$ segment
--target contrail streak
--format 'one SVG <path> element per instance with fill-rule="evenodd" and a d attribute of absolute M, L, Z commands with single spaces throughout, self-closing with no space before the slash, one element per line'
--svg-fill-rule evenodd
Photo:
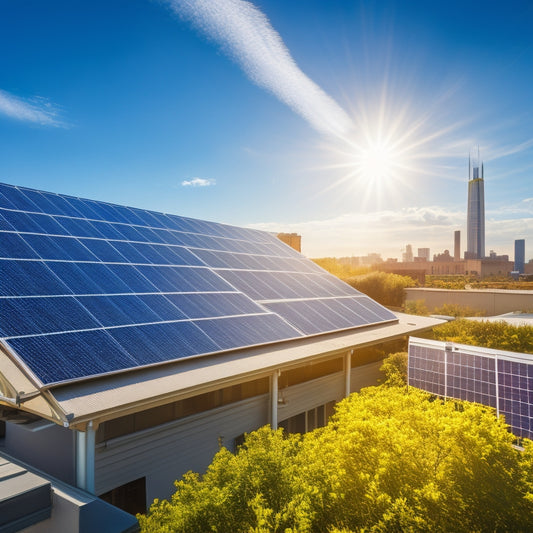
<path fill-rule="evenodd" d="M 314 82 L 300 70 L 278 33 L 274 29 L 265 15 L 251 3 L 243 0 L 166 0 L 172 9 L 184 18 L 190 21 L 201 31 L 214 41 L 238 64 L 253 83 L 269 91 L 307 121 L 319 132 L 339 137 L 344 135 L 353 128 L 353 122 L 344 110 Z"/>

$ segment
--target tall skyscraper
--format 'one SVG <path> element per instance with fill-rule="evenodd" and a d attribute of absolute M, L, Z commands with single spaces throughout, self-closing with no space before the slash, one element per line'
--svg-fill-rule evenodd
<path fill-rule="evenodd" d="M 525 239 L 515 239 L 514 263 L 514 270 L 519 272 L 523 274 L 525 266 Z"/>
<path fill-rule="evenodd" d="M 460 230 L 456 230 L 454 233 L 454 261 L 460 261 L 461 257 L 460 238 Z"/>
<path fill-rule="evenodd" d="M 469 159 L 468 203 L 467 216 L 467 258 L 483 258 L 485 255 L 485 223 L 484 200 L 484 177 L 483 164 L 480 159 L 479 146 L 471 152 Z"/>

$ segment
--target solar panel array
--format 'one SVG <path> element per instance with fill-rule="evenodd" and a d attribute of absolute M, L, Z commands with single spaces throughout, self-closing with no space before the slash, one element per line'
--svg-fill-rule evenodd
<path fill-rule="evenodd" d="M 520 437 L 533 438 L 533 355 L 529 361 L 522 356 L 513 360 L 513 356 L 503 352 L 499 355 L 494 355 L 493 350 L 489 353 L 468 353 L 456 346 L 446 348 L 446 344 L 435 342 L 436 347 L 428 347 L 426 343 L 419 343 L 411 338 L 409 346 L 408 379 L 409 385 L 417 387 L 439 396 L 459 399 L 487 405 L 497 409 L 498 413 L 504 415 L 514 434 Z"/>
<path fill-rule="evenodd" d="M 394 314 L 320 268 L 269 233 L 18 187 L 0 184 L 0 338 L 42 384 L 53 384 L 196 356 L 396 320 Z"/>

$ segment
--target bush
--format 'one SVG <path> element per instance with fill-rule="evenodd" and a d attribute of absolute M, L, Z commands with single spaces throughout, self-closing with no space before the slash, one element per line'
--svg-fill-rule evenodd
<path fill-rule="evenodd" d="M 380 386 L 367 388 L 341 402 L 328 426 L 302 436 L 285 436 L 266 427 L 248 435 L 235 455 L 221 448 L 204 476 L 188 473 L 177 485 L 171 501 L 155 501 L 148 515 L 138 515 L 143 532 L 180 533 L 252 533 L 401 532 L 530 532 L 533 513 L 533 443 L 526 439 L 522 453 L 512 447 L 514 438 L 490 408 L 464 402 L 444 402 L 414 388 Z"/>
<path fill-rule="evenodd" d="M 438 340 L 447 341 L 480 346 L 490 348 L 512 351 L 524 353 L 533 353 L 533 327 L 525 325 L 521 326 L 510 325 L 503 321 L 492 322 L 488 321 L 478 321 L 460 319 L 437 326 L 433 330 L 433 335 Z"/>
<path fill-rule="evenodd" d="M 375 271 L 364 275 L 343 279 L 350 285 L 385 306 L 402 307 L 405 296 L 404 289 L 410 287 L 416 286 L 416 282 L 411 277 Z"/>
<path fill-rule="evenodd" d="M 398 352 L 389 354 L 383 361 L 383 363 L 380 369 L 385 375 L 385 380 L 383 384 L 386 386 L 397 386 L 399 387 L 407 385 L 408 371 L 408 352 Z"/>

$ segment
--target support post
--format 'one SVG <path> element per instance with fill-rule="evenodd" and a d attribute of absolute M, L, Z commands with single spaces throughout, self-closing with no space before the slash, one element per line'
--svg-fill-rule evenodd
<path fill-rule="evenodd" d="M 85 433 L 79 430 L 75 430 L 76 438 L 76 485 L 78 488 L 85 489 L 86 485 L 86 444 Z"/>
<path fill-rule="evenodd" d="M 93 426 L 93 422 L 91 421 L 87 424 L 86 439 L 86 491 L 92 494 L 95 494 L 95 430 Z"/>
<path fill-rule="evenodd" d="M 95 430 L 92 421 L 87 424 L 87 428 L 85 432 L 76 430 L 76 486 L 93 494 L 95 493 Z"/>
<path fill-rule="evenodd" d="M 271 426 L 273 430 L 278 430 L 278 384 L 279 370 L 275 370 L 272 375 L 271 396 Z"/>
<path fill-rule="evenodd" d="M 344 396 L 347 397 L 351 394 L 351 359 L 353 352 L 352 348 L 345 356 L 344 361 L 345 383 L 345 392 Z"/>

